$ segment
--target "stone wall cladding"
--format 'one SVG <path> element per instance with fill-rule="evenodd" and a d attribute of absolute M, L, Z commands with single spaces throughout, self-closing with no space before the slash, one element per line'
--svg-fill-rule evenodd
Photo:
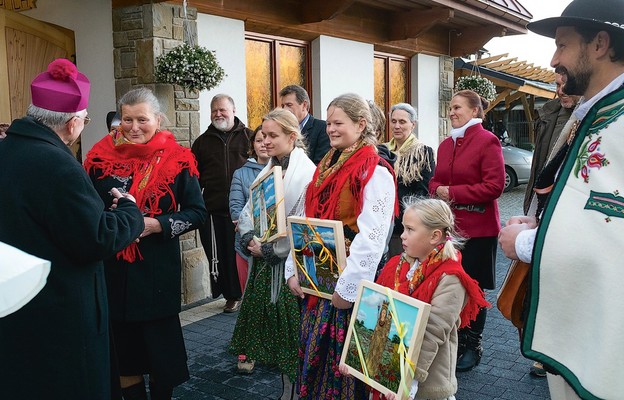
<path fill-rule="evenodd" d="M 188 29 L 184 25 L 184 12 L 182 6 L 164 3 L 157 3 L 113 9 L 112 17 L 113 33 L 113 51 L 116 99 L 133 88 L 143 86 L 150 88 L 159 100 L 161 109 L 167 119 L 162 124 L 163 128 L 171 131 L 182 146 L 190 147 L 193 141 L 201 134 L 199 123 L 199 94 L 174 85 L 155 82 L 155 72 L 156 58 L 173 48 L 183 43 L 184 39 L 197 43 L 196 10 L 192 8 L 187 9 Z M 187 304 L 201 300 L 210 295 L 209 278 L 209 265 L 202 247 L 198 231 L 191 231 L 180 238 L 182 257 L 182 303 Z M 193 38 L 184 37 L 189 33 Z"/>
<path fill-rule="evenodd" d="M 454 57 L 440 56 L 440 72 L 439 117 L 440 135 L 439 142 L 443 141 L 450 133 L 450 124 L 448 118 L 448 111 L 450 106 L 450 102 L 453 94 L 454 78 Z"/>

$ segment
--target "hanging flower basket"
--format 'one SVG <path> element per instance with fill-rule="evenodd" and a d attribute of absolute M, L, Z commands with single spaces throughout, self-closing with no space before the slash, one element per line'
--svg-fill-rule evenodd
<path fill-rule="evenodd" d="M 494 83 L 488 79 L 479 75 L 471 75 L 469 76 L 463 76 L 457 79 L 455 89 L 456 92 L 462 90 L 471 90 L 475 92 L 485 99 L 491 101 L 495 99 L 497 94 L 496 91 L 496 87 Z"/>
<path fill-rule="evenodd" d="M 174 48 L 167 53 L 158 57 L 156 67 L 156 81 L 163 83 L 175 84 L 194 91 L 209 90 L 218 85 L 222 80 L 225 75 L 224 69 L 220 66 L 213 52 L 201 46 L 192 46 L 185 43 Z"/>

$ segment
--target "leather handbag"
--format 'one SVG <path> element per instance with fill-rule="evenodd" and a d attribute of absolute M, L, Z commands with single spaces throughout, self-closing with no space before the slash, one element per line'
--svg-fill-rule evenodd
<path fill-rule="evenodd" d="M 527 293 L 530 268 L 530 264 L 517 260 L 513 260 L 510 266 L 505 279 L 501 287 L 497 297 L 497 307 L 505 318 L 511 321 L 513 325 L 519 329 L 523 329 L 524 323 L 523 315 L 524 315 L 525 300 Z"/>

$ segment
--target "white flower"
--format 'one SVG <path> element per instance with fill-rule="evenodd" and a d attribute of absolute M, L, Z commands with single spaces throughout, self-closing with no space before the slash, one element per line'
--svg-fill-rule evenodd
<path fill-rule="evenodd" d="M 459 78 L 456 82 L 455 91 L 466 90 L 471 90 L 475 92 L 485 99 L 491 101 L 495 99 L 497 95 L 496 88 L 493 82 L 486 78 L 479 75 L 472 75 L 468 76 L 463 76 Z"/>
<path fill-rule="evenodd" d="M 174 48 L 166 54 L 162 55 L 157 58 L 156 72 L 156 78 L 158 82 L 176 84 L 195 91 L 205 90 L 210 90 L 219 84 L 225 75 L 225 72 L 219 64 L 213 52 L 200 46 L 191 46 L 185 43 Z"/>

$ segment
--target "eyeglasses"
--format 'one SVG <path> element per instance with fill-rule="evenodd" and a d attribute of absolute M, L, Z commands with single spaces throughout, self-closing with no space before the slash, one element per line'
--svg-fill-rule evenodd
<path fill-rule="evenodd" d="M 77 115 L 71 117 L 66 123 L 70 122 L 73 118 L 77 118 L 82 119 L 84 120 L 84 124 L 85 126 L 89 124 L 91 120 L 91 118 L 89 116 L 81 117 Z"/>

